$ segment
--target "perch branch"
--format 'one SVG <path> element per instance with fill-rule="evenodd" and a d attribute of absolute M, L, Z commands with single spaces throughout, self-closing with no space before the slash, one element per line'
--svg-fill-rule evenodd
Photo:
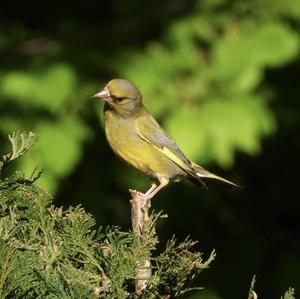
<path fill-rule="evenodd" d="M 151 230 L 151 219 L 148 212 L 150 205 L 150 200 L 145 199 L 144 194 L 135 190 L 129 190 L 131 197 L 130 204 L 131 202 L 131 212 L 132 226 L 133 232 L 142 242 L 146 242 Z M 152 274 L 151 270 L 150 253 L 150 249 L 148 254 L 149 255 L 138 262 L 135 269 L 135 290 L 137 295 L 142 294 L 148 284 Z"/>

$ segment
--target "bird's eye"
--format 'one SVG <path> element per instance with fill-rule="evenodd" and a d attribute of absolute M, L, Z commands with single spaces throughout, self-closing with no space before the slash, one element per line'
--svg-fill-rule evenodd
<path fill-rule="evenodd" d="M 114 100 L 112 101 L 120 102 L 125 98 L 122 97 L 112 96 L 110 97 Z"/>

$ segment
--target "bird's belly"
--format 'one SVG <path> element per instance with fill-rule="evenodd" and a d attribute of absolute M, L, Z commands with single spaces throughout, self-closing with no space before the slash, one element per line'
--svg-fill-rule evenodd
<path fill-rule="evenodd" d="M 125 130 L 122 127 L 122 133 L 119 135 L 120 131 L 115 128 L 112 130 L 106 127 L 106 136 L 109 143 L 116 155 L 123 159 L 127 163 L 142 173 L 153 179 L 157 180 L 161 177 L 165 177 L 169 179 L 175 179 L 185 174 L 177 165 L 156 149 L 146 142 L 139 138 L 139 136 L 130 130 Z"/>

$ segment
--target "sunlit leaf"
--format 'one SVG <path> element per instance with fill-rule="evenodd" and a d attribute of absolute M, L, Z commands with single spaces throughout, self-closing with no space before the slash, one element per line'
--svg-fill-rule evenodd
<path fill-rule="evenodd" d="M 39 141 L 36 147 L 32 149 L 31 155 L 27 155 L 21 162 L 22 163 L 21 167 L 27 173 L 32 172 L 35 167 L 39 167 L 43 169 L 47 169 L 47 173 L 44 174 L 41 179 L 41 184 L 46 187 L 54 191 L 57 186 L 56 183 L 58 178 L 62 178 L 71 172 L 81 157 L 82 152 L 81 143 L 87 138 L 88 134 L 87 128 L 82 124 L 80 120 L 73 117 L 69 117 L 57 122 L 41 122 L 35 129 L 36 134 L 40 136 Z"/>
<path fill-rule="evenodd" d="M 64 102 L 69 101 L 76 82 L 76 77 L 74 71 L 69 66 L 62 64 L 56 64 L 58 65 L 53 65 L 43 71 L 38 73 L 21 71 L 13 71 L 9 72 L 4 76 L 0 86 L 0 91 L 9 100 L 17 102 L 21 105 L 45 108 L 54 111 L 60 108 Z"/>
<path fill-rule="evenodd" d="M 234 158 L 234 150 L 238 149 L 251 154 L 257 153 L 260 149 L 259 139 L 263 136 L 269 134 L 275 130 L 275 121 L 270 110 L 261 98 L 250 98 L 226 100 L 221 99 L 208 101 L 199 109 L 189 109 L 188 107 L 174 112 L 166 121 L 166 127 L 168 131 L 174 138 L 187 155 L 192 159 L 197 160 L 204 161 L 216 159 L 223 167 L 232 165 Z"/>

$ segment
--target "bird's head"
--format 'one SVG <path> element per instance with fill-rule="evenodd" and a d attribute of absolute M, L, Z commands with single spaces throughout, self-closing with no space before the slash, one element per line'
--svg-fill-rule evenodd
<path fill-rule="evenodd" d="M 98 98 L 105 101 L 111 109 L 122 116 L 127 117 L 135 113 L 142 104 L 142 98 L 141 94 L 138 89 L 134 84 L 129 81 L 121 79 L 113 79 L 107 84 L 103 90 L 93 96 L 93 97 Z"/>

